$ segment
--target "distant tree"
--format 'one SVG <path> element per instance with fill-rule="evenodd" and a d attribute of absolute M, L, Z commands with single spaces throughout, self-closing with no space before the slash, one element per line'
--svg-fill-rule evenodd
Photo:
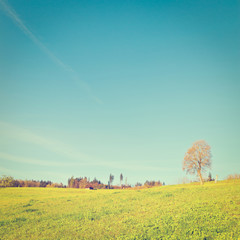
<path fill-rule="evenodd" d="M 109 180 L 109 187 L 111 187 L 111 185 L 114 179 L 114 176 L 111 174 L 110 173 Z"/>
<path fill-rule="evenodd" d="M 144 184 L 145 186 L 149 186 L 150 184 L 150 183 L 147 179 Z"/>
<path fill-rule="evenodd" d="M 213 180 L 211 172 L 209 172 L 208 179 L 206 180 L 210 181 L 214 181 L 214 178 Z"/>
<path fill-rule="evenodd" d="M 68 180 L 68 186 L 69 188 L 73 188 L 74 186 L 74 177 L 73 176 L 69 179 Z"/>
<path fill-rule="evenodd" d="M 15 181 L 13 177 L 4 175 L 1 177 L 0 178 L 0 187 L 14 187 L 15 185 Z"/>
<path fill-rule="evenodd" d="M 120 184 L 122 187 L 123 176 L 122 172 L 120 175 Z"/>
<path fill-rule="evenodd" d="M 96 176 L 92 182 L 94 183 L 98 183 L 99 182 L 96 178 Z"/>
<path fill-rule="evenodd" d="M 203 184 L 203 181 L 202 172 L 206 171 L 206 169 L 211 167 L 211 147 L 204 140 L 200 140 L 195 142 L 191 148 L 190 147 L 184 157 L 183 164 L 183 170 L 190 174 L 197 174 L 199 177 L 201 184 Z"/>

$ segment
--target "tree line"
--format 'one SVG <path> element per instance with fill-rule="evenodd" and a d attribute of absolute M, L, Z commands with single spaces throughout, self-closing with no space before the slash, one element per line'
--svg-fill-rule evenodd
<path fill-rule="evenodd" d="M 53 187 L 62 188 L 67 187 L 61 183 L 54 183 L 50 181 L 46 181 L 42 180 L 41 181 L 35 180 L 17 180 L 10 176 L 6 176 L 4 174 L 1 178 L 0 176 L 0 187 Z"/>
<path fill-rule="evenodd" d="M 120 179 L 120 184 L 116 185 L 113 185 L 114 177 L 114 175 L 110 174 L 108 182 L 108 184 L 105 184 L 99 180 L 95 178 L 91 181 L 90 178 L 84 177 L 74 177 L 68 178 L 68 182 L 67 185 L 65 185 L 61 183 L 53 183 L 52 181 L 36 180 L 17 180 L 10 176 L 5 176 L 0 177 L 0 187 L 40 187 L 65 188 L 70 188 L 91 189 L 114 189 L 137 188 L 143 188 L 150 187 L 166 185 L 160 181 L 152 181 L 146 180 L 144 184 L 137 182 L 134 186 L 127 183 L 127 178 L 125 178 L 125 183 L 123 183 L 123 175 L 121 172 L 120 176 L 119 181 Z"/>
<path fill-rule="evenodd" d="M 68 183 L 67 187 L 70 188 L 80 188 L 99 189 L 119 189 L 123 188 L 142 187 L 150 187 L 166 185 L 160 181 L 148 181 L 148 180 L 143 184 L 142 184 L 138 182 L 133 186 L 127 183 L 127 179 L 126 177 L 124 185 L 123 183 L 123 175 L 121 172 L 120 177 L 120 184 L 118 185 L 114 185 L 112 184 L 114 180 L 114 175 L 110 174 L 108 182 L 108 184 L 104 184 L 100 181 L 95 178 L 93 179 L 95 180 L 90 181 L 90 179 L 86 177 L 82 177 L 76 178 L 72 177 L 68 179 Z"/>

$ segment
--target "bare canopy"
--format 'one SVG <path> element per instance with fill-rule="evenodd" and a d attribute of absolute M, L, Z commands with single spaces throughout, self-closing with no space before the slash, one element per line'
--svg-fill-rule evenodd
<path fill-rule="evenodd" d="M 188 149 L 187 153 L 185 155 L 183 162 L 183 170 L 190 174 L 196 174 L 199 176 L 201 184 L 203 184 L 202 172 L 205 172 L 207 168 L 211 168 L 211 147 L 203 140 L 199 140 L 194 143 L 192 147 Z"/>

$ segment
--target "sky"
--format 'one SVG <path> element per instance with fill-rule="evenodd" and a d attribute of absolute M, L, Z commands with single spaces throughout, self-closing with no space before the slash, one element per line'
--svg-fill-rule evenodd
<path fill-rule="evenodd" d="M 236 0 L 221 1 L 213 0 L 192 1 L 188 0 L 179 1 L 169 0 L 114 1 L 80 0 L 59 1 L 37 0 L 33 1 L 21 0 L 0 0 L 0 175 L 10 175 L 17 179 L 49 180 L 66 184 L 68 178 L 84 176 L 98 179 L 107 184 L 110 173 L 116 176 L 112 184 L 119 184 L 121 172 L 129 184 L 143 183 L 147 180 L 159 180 L 168 184 L 176 184 L 185 177 L 194 178 L 182 171 L 182 163 L 185 154 L 195 141 L 203 139 L 211 146 L 212 156 L 211 174 L 223 180 L 228 174 L 239 173 L 240 165 L 239 153 L 240 135 L 240 2 Z"/>

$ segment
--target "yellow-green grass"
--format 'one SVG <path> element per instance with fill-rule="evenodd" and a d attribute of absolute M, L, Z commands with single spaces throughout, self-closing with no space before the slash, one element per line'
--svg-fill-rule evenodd
<path fill-rule="evenodd" d="M 42 188 L 0 188 L 0 239 L 115 239 L 240 239 L 240 180 L 233 181 L 223 181 L 216 184 L 213 182 L 207 183 L 203 186 L 191 184 L 157 187 L 149 189 L 133 190 L 93 190 Z"/>

